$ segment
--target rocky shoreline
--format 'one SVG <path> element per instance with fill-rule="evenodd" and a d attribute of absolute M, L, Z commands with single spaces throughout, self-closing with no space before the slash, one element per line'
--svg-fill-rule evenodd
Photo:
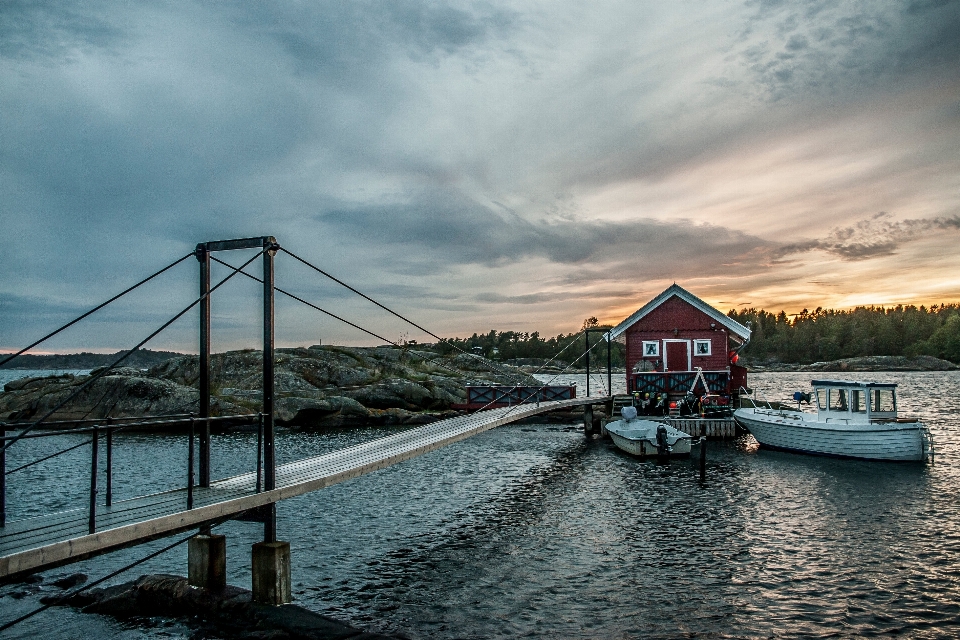
<path fill-rule="evenodd" d="M 467 385 L 512 384 L 539 385 L 535 378 L 516 367 L 504 364 L 489 365 L 486 361 L 467 355 L 447 356 L 411 349 L 316 346 L 307 348 L 277 349 L 275 365 L 276 420 L 279 425 L 306 428 L 329 428 L 366 425 L 423 424 L 455 415 L 454 405 L 465 402 Z M 109 371 L 59 410 L 49 419 L 63 421 L 93 418 L 188 414 L 199 411 L 199 356 L 179 356 L 145 369 L 122 367 Z M 262 351 L 244 350 L 211 355 L 211 413 L 218 417 L 258 412 L 262 398 Z M 41 417 L 88 381 L 90 377 L 67 374 L 19 379 L 6 384 L 0 398 L 0 419 L 20 423 Z"/>
<path fill-rule="evenodd" d="M 756 363 L 748 361 L 744 363 L 750 372 L 818 372 L 882 372 L 931 371 L 952 371 L 960 369 L 960 366 L 949 361 L 930 356 L 918 356 L 914 357 L 898 356 L 867 356 L 830 361 L 802 364 L 775 362 Z"/>

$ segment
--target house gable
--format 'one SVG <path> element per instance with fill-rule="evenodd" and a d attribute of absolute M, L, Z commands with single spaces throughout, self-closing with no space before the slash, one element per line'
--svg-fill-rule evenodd
<path fill-rule="evenodd" d="M 664 291 L 619 324 L 608 333 L 609 339 L 615 339 L 624 333 L 633 325 L 673 298 L 678 298 L 707 316 L 713 321 L 743 341 L 748 341 L 751 333 L 750 329 L 735 321 L 676 284 L 673 284 Z"/>

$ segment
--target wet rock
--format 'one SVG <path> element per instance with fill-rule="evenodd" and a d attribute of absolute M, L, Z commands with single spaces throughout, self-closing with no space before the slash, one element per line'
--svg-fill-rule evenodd
<path fill-rule="evenodd" d="M 396 637 L 366 632 L 294 604 L 271 606 L 254 603 L 248 590 L 230 586 L 219 592 L 214 592 L 189 586 L 185 577 L 171 575 L 148 575 L 131 582 L 103 589 L 91 589 L 66 600 L 60 604 L 81 608 L 82 612 L 107 615 L 123 619 L 157 617 L 177 618 L 189 623 L 211 625 L 217 636 L 241 639 L 261 638 L 319 640 L 389 640 Z"/>
<path fill-rule="evenodd" d="M 55 580 L 50 583 L 52 586 L 62 589 L 70 589 L 86 582 L 88 578 L 85 574 L 79 573 L 75 573 Z"/>

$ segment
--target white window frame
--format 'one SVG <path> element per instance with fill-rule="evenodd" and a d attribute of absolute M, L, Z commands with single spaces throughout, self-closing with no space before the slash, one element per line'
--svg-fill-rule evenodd
<path fill-rule="evenodd" d="M 695 339 L 693 344 L 694 350 L 693 355 L 696 357 L 704 357 L 712 355 L 712 341 L 709 339 Z M 699 350 L 700 345 L 706 344 L 706 352 L 702 354 Z"/>
<path fill-rule="evenodd" d="M 660 341 L 642 341 L 642 357 L 660 357 Z M 648 352 L 648 347 L 653 345 L 653 353 Z"/>

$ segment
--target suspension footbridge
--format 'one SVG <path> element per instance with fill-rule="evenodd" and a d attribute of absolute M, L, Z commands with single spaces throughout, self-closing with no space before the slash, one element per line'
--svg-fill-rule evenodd
<path fill-rule="evenodd" d="M 254 552 L 254 597 L 276 605 L 289 600 L 289 548 L 277 543 L 276 506 L 277 502 L 321 489 L 419 456 L 505 424 L 554 410 L 584 407 L 585 433 L 593 434 L 592 405 L 612 404 L 612 396 L 602 395 L 544 402 L 536 389 L 521 403 L 505 407 L 490 407 L 332 452 L 278 465 L 275 458 L 274 393 L 274 295 L 278 292 L 385 342 L 393 342 L 274 285 L 274 255 L 283 250 L 272 236 L 202 243 L 194 251 L 6 359 L 1 365 L 88 316 L 193 255 L 200 262 L 200 296 L 110 366 L 91 375 L 90 380 L 30 424 L 3 424 L 0 460 L 0 580 L 7 580 L 193 529 L 207 535 L 213 525 L 233 518 L 263 522 L 265 543 L 281 550 L 258 569 L 257 548 Z M 210 295 L 238 273 L 263 284 L 263 319 L 262 408 L 260 413 L 229 418 L 258 425 L 257 469 L 237 476 L 216 480 L 210 477 L 211 425 L 224 418 L 211 415 L 210 362 Z M 199 405 L 196 417 L 156 417 L 126 424 L 110 422 L 76 426 L 65 431 L 44 430 L 60 408 L 195 306 L 200 308 Z M 37 437 L 56 437 L 64 433 L 91 434 L 91 467 L 89 477 L 72 479 L 76 483 L 89 482 L 89 503 L 64 511 L 12 521 L 6 521 L 6 477 L 30 464 L 9 471 L 5 469 L 6 451 L 20 441 Z M 187 485 L 159 493 L 114 501 L 111 486 L 112 432 L 137 426 L 186 425 L 190 427 Z M 287 250 L 288 255 L 440 341 L 444 339 Z M 192 582 L 196 564 L 199 587 L 216 583 L 217 557 L 190 560 Z M 259 251 L 238 268 L 214 257 L 213 253 L 245 249 Z M 102 465 L 99 455 L 101 434 L 106 434 L 107 485 L 104 500 L 98 485 Z M 213 287 L 210 280 L 211 260 L 227 266 L 231 273 Z M 257 258 L 262 258 L 262 278 L 244 270 Z M 286 577 L 275 568 L 286 552 Z M 479 358 L 495 370 L 499 366 L 473 354 L 464 355 Z M 257 592 L 258 570 L 261 582 L 271 583 Z"/>

